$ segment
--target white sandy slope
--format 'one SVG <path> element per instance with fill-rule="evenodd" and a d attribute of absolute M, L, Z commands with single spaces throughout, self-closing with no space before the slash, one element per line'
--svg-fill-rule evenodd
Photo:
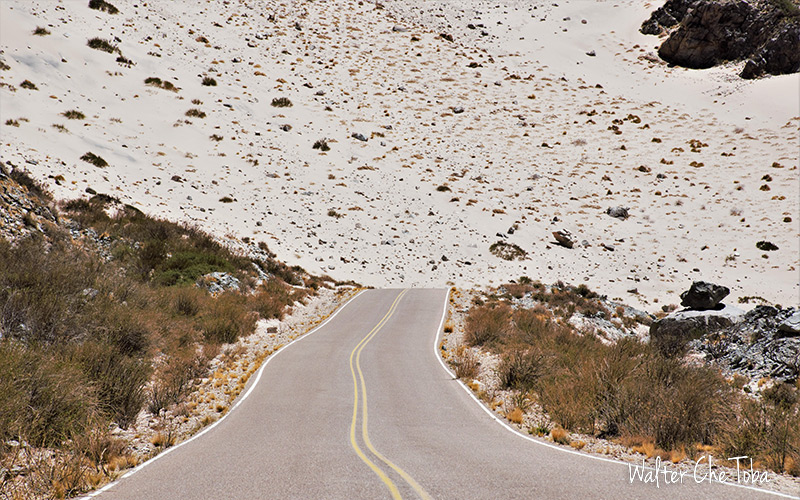
<path fill-rule="evenodd" d="M 346 0 L 285 2 L 257 0 L 155 2 L 111 0 L 122 12 L 114 16 L 89 9 L 84 0 L 0 1 L 0 47 L 10 70 L 0 71 L 1 159 L 28 169 L 62 198 L 82 196 L 87 187 L 113 195 L 149 213 L 193 223 L 220 236 L 263 241 L 284 260 L 312 271 L 376 286 L 427 286 L 495 284 L 524 275 L 547 282 L 585 283 L 594 290 L 655 311 L 699 278 L 730 286 L 732 298 L 755 295 L 786 305 L 799 303 L 798 74 L 742 82 L 733 67 L 691 72 L 648 60 L 659 39 L 638 34 L 639 25 L 657 5 L 630 1 L 486 2 L 475 0 L 387 1 L 383 6 Z M 498 233 L 529 252 L 524 260 L 507 262 L 488 252 Z M 95 36 L 112 40 L 136 66 L 123 68 L 111 55 L 85 46 Z M 570 250 L 553 244 L 552 230 L 567 229 L 588 244 Z M 175 93 L 143 84 L 148 76 L 170 81 L 181 89 Z M 632 217 L 623 221 L 605 215 L 607 206 L 628 206 Z M 78 159 L 89 150 L 110 163 L 102 170 Z M 754 246 L 760 239 L 772 241 L 780 250 L 765 253 Z M 68 120 L 60 114 L 73 108 L 84 112 L 86 120 Z M 271 107 L 272 98 L 284 96 L 295 104 L 289 108 Z M 322 154 L 311 146 L 326 137 L 332 150 Z M 184 116 L 191 107 L 208 113 L 205 119 Z M 25 78 L 37 84 L 39 91 L 18 87 Z M 202 76 L 214 77 L 217 87 L 201 86 Z M 46 26 L 52 35 L 33 36 L 35 27 Z M 708 145 L 692 153 L 691 139 Z M 454 37 L 452 44 L 438 36 L 444 31 Z M 362 133 L 367 143 L 350 137 Z M 20 127 L 4 125 L 15 118 Z"/>

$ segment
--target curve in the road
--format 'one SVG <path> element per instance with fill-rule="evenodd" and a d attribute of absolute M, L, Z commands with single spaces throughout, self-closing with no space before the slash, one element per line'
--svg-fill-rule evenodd
<path fill-rule="evenodd" d="M 149 465 L 206 434 L 219 425 L 235 411 L 250 395 L 258 384 L 266 367 L 278 354 L 282 352 L 291 345 L 317 332 L 330 322 L 343 310 L 359 296 L 365 291 L 363 290 L 354 295 L 325 320 L 305 334 L 291 341 L 265 360 L 249 388 L 238 400 L 231 409 L 215 422 L 185 441 L 167 449 L 132 469 L 117 479 L 96 490 L 89 493 L 82 498 L 92 498 L 115 486 L 118 482 L 135 474 Z"/>
<path fill-rule="evenodd" d="M 499 418 L 480 401 L 471 389 L 460 380 L 444 361 L 439 350 L 440 341 L 443 331 L 443 327 L 447 314 L 448 305 L 452 289 L 448 289 L 444 302 L 442 314 L 437 333 L 434 338 L 433 346 L 434 354 L 443 368 L 482 410 L 505 429 L 517 436 L 530 442 L 556 450 L 586 458 L 621 465 L 631 465 L 621 461 L 593 455 L 569 449 L 553 444 L 534 439 L 521 433 Z M 723 485 L 734 487 L 796 500 L 800 497 L 782 493 L 730 482 L 722 482 Z M 640 468 L 657 472 L 657 469 L 641 464 Z"/>

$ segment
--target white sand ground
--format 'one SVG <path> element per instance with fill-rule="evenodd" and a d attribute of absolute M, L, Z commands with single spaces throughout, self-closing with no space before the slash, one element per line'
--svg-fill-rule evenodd
<path fill-rule="evenodd" d="M 0 71 L 0 138 L 2 159 L 29 170 L 62 198 L 81 196 L 87 187 L 113 195 L 150 213 L 197 224 L 218 235 L 265 241 L 281 259 L 311 271 L 376 286 L 427 286 L 495 284 L 524 275 L 547 282 L 584 283 L 599 292 L 651 310 L 679 301 L 677 294 L 698 278 L 730 286 L 732 298 L 755 295 L 786 305 L 799 304 L 800 222 L 798 160 L 798 74 L 742 82 L 733 66 L 702 71 L 669 68 L 652 56 L 659 39 L 636 31 L 656 3 L 589 1 L 387 0 L 384 5 L 346 0 L 281 2 L 276 0 L 174 1 L 110 0 L 122 11 L 116 16 L 88 9 L 86 0 L 1 0 L 0 5 L 0 48 L 8 70 Z M 506 262 L 488 252 L 498 233 L 528 252 L 525 260 Z M 124 67 L 113 56 L 85 45 L 93 36 L 112 40 L 136 66 Z M 553 244 L 552 230 L 567 229 L 588 244 L 570 250 Z M 159 77 L 181 88 L 177 93 L 144 85 L 147 77 Z M 110 164 L 103 170 L 78 159 L 91 150 Z M 606 216 L 607 206 L 629 207 L 627 221 Z M 765 253 L 754 246 L 759 240 L 771 240 L 780 250 Z M 85 120 L 69 120 L 60 114 L 74 108 L 86 114 Z M 292 108 L 271 107 L 274 97 L 289 97 Z M 315 140 L 327 138 L 331 151 L 312 150 Z M 184 116 L 191 107 L 206 112 L 205 119 Z M 214 77 L 218 86 L 201 86 L 202 76 Z M 47 27 L 51 35 L 33 36 L 36 26 Z M 39 90 L 20 88 L 26 78 Z M 350 137 L 362 133 L 367 143 Z"/>

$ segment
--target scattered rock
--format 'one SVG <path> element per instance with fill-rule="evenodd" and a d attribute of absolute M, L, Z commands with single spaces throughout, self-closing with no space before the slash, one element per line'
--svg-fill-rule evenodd
<path fill-rule="evenodd" d="M 616 218 L 622 219 L 626 219 L 629 217 L 628 208 L 618 206 L 616 207 L 609 207 L 606 212 L 610 216 Z"/>
<path fill-rule="evenodd" d="M 596 56 L 596 52 L 593 50 L 589 50 L 591 51 L 586 52 L 586 55 L 591 57 L 595 57 Z"/>
<path fill-rule="evenodd" d="M 558 231 L 553 231 L 552 234 L 558 243 L 560 245 L 567 248 L 573 248 L 575 241 L 572 235 L 569 231 L 565 230 L 560 230 Z"/>
<path fill-rule="evenodd" d="M 367 142 L 368 138 L 362 134 L 360 133 L 354 133 L 350 136 L 353 138 L 363 142 Z"/>
<path fill-rule="evenodd" d="M 409 31 L 404 27 L 399 25 L 395 25 L 392 29 L 393 32 L 405 32 Z"/>
<path fill-rule="evenodd" d="M 776 245 L 768 241 L 760 241 L 756 243 L 756 247 L 760 250 L 765 251 L 774 251 L 779 249 Z"/>
<path fill-rule="evenodd" d="M 217 293 L 229 290 L 240 291 L 240 281 L 231 274 L 223 272 L 213 272 L 198 278 L 196 285 L 205 288 L 211 293 Z"/>
<path fill-rule="evenodd" d="M 464 108 L 460 106 L 455 106 L 457 107 L 453 107 L 452 110 L 454 114 L 459 114 L 464 112 Z"/>
<path fill-rule="evenodd" d="M 702 281 L 696 281 L 691 286 L 689 290 L 681 293 L 681 305 L 699 311 L 710 310 L 716 308 L 723 298 L 725 298 L 731 291 L 726 287 Z"/>

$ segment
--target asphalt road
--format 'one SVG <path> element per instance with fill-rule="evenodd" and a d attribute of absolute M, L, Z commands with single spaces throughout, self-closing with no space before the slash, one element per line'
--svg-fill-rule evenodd
<path fill-rule="evenodd" d="M 705 481 L 699 485 L 690 473 L 680 483 L 666 484 L 662 473 L 658 485 L 630 479 L 628 465 L 604 461 L 534 443 L 511 432 L 498 423 L 445 371 L 433 350 L 446 298 L 446 290 L 373 290 L 362 293 L 320 329 L 273 356 L 251 394 L 221 422 L 205 434 L 177 448 L 100 492 L 99 499 L 372 499 L 395 498 L 489 499 L 494 498 L 542 499 L 601 498 L 606 499 L 669 498 L 673 499 L 720 498 L 733 499 L 778 498 L 751 490 Z"/>

